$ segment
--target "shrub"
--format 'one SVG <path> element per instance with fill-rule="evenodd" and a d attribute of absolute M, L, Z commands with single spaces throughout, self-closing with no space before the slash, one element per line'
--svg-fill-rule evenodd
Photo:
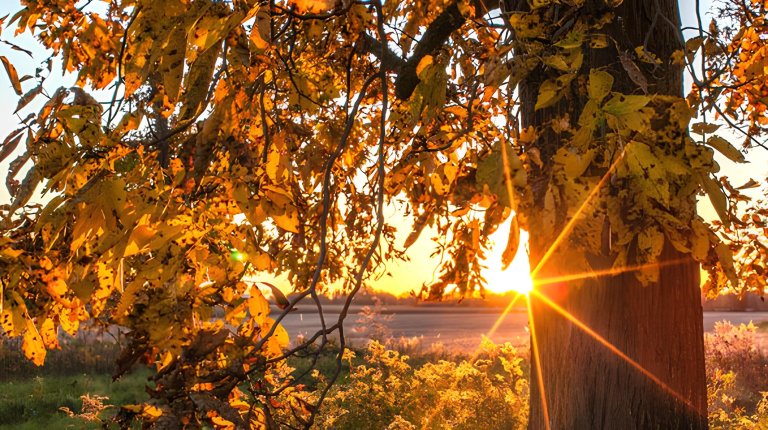
<path fill-rule="evenodd" d="M 475 429 L 479 428 L 510 429 L 524 428 L 527 421 L 528 382 L 521 366 L 523 359 L 510 344 L 496 345 L 488 341 L 483 342 L 482 350 L 476 359 L 441 360 L 416 367 L 409 364 L 410 358 L 395 351 L 386 349 L 382 344 L 374 341 L 369 346 L 362 364 L 350 364 L 351 368 L 348 381 L 335 387 L 323 408 L 318 428 L 337 428 L 341 429 L 364 428 L 396 429 L 429 428 Z"/>
<path fill-rule="evenodd" d="M 755 344 L 756 325 L 751 324 L 734 326 L 729 322 L 723 321 L 715 324 L 714 332 L 705 334 L 705 353 L 708 388 L 708 412 L 711 429 L 768 429 L 768 392 L 760 391 L 768 389 L 768 358 L 758 350 Z"/>

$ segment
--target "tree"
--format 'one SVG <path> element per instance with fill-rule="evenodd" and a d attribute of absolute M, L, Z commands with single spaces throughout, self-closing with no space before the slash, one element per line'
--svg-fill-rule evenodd
<path fill-rule="evenodd" d="M 7 158 L 26 135 L 26 151 L 13 162 L 7 185 L 15 199 L 4 208 L 0 254 L 3 331 L 22 338 L 26 356 L 41 364 L 60 327 L 71 334 L 85 320 L 128 327 L 130 342 L 119 362 L 118 376 L 140 360 L 157 366 L 150 403 L 124 406 L 118 418 L 125 425 L 138 418 L 158 425 L 311 426 L 320 403 L 340 372 L 344 351 L 344 313 L 301 344 L 290 348 L 280 322 L 301 299 L 323 308 L 317 296 L 334 283 L 349 292 L 345 310 L 366 280 L 390 259 L 405 257 L 382 213 L 386 201 L 406 199 L 415 221 L 406 248 L 429 226 L 438 231 L 441 250 L 447 257 L 439 281 L 422 289 L 424 297 L 442 297 L 450 286 L 465 294 L 483 286 L 480 270 L 489 235 L 510 216 L 512 225 L 505 262 L 518 251 L 520 227 L 531 231 L 531 254 L 538 286 L 530 300 L 534 359 L 531 428 L 706 428 L 702 329 L 696 264 L 705 263 L 715 289 L 765 267 L 765 247 L 748 250 L 731 233 L 764 227 L 766 213 L 756 206 L 746 220 L 736 214 L 737 188 L 714 179 L 713 148 L 738 162 L 745 159 L 705 118 L 712 111 L 735 127 L 747 127 L 745 148 L 759 145 L 765 122 L 765 4 L 735 0 L 728 4 L 740 19 L 732 28 L 701 27 L 699 36 L 683 42 L 675 2 L 626 0 L 353 2 L 305 1 L 122 0 L 101 7 L 69 1 L 30 1 L 4 25 L 35 33 L 56 63 L 77 76 L 77 86 L 46 93 L 44 67 L 28 78 L 2 57 L 23 112 L 42 93 L 48 100 L 3 142 L 1 159 Z M 326 386 L 309 393 L 300 389 L 303 375 L 288 375 L 284 358 L 299 353 L 320 354 L 334 331 L 341 339 L 337 371 Z M 298 293 L 290 302 L 271 287 L 284 313 L 272 320 L 266 298 L 251 284 L 277 274 L 286 275 Z M 720 215 L 722 223 L 709 225 L 696 215 L 695 195 L 705 190 Z M 680 71 L 687 64 L 695 79 L 694 92 L 682 99 Z M 28 203 L 38 185 L 50 194 L 46 203 Z M 733 253 L 755 255 L 751 262 L 734 266 Z M 687 135 L 694 114 L 704 119 L 690 127 L 702 140 Z M 21 183 L 14 180 L 29 160 L 32 164 Z M 226 323 L 210 318 L 223 311 Z M 27 80 L 38 85 L 23 93 Z"/>
<path fill-rule="evenodd" d="M 679 251 L 687 246 L 687 239 L 665 238 L 665 232 L 687 227 L 694 220 L 696 188 L 689 186 L 692 172 L 667 169 L 664 157 L 673 154 L 682 155 L 690 113 L 682 97 L 682 65 L 663 60 L 638 67 L 630 51 L 637 46 L 661 59 L 669 59 L 685 46 L 679 35 L 679 14 L 676 1 L 625 1 L 612 12 L 621 18 L 603 27 L 613 46 L 585 50 L 584 68 L 590 71 L 586 97 L 577 95 L 548 109 L 523 108 L 523 125 L 547 130 L 547 123 L 575 111 L 581 111 L 577 125 L 594 128 L 594 118 L 604 117 L 607 127 L 589 133 L 601 143 L 568 141 L 548 129 L 535 143 L 547 160 L 533 176 L 548 185 L 532 197 L 537 211 L 561 212 L 566 219 L 554 221 L 567 226 L 569 215 L 575 218 L 583 195 L 594 190 L 601 196 L 583 210 L 593 219 L 574 226 L 568 241 L 586 240 L 594 243 L 564 245 L 563 259 L 586 258 L 569 269 L 609 270 L 607 275 L 586 281 L 580 288 L 554 283 L 545 286 L 532 299 L 533 338 L 541 369 L 533 377 L 530 428 L 707 428 L 702 314 L 697 265 L 692 254 Z M 542 223 L 531 223 L 533 261 L 538 261 L 542 272 L 557 276 L 559 259 L 546 255 L 564 227 L 553 229 Z M 596 157 L 589 153 L 606 147 L 613 147 L 598 171 L 569 171 L 569 159 L 558 165 L 558 157 Z M 521 106 L 533 106 L 546 78 L 558 78 L 543 70 L 521 84 Z M 586 2 L 593 17 L 605 12 L 603 2 Z M 648 265 L 633 273 L 610 270 L 637 264 Z M 557 193 L 565 187 L 565 202 L 557 202 Z M 577 328 L 580 322 L 591 328 L 597 335 Z M 608 97 L 608 90 L 633 95 Z M 581 249 L 582 256 L 572 256 L 569 248 Z M 579 323 L 571 322 L 566 315 L 575 315 Z M 661 15 L 671 22 L 658 22 Z M 643 94 L 656 94 L 655 100 Z"/>

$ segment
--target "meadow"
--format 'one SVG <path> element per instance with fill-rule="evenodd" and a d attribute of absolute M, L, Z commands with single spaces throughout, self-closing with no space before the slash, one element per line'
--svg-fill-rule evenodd
<path fill-rule="evenodd" d="M 345 354 L 345 366 L 341 378 L 331 390 L 318 416 L 317 428 L 355 429 L 476 429 L 526 429 L 528 409 L 530 364 L 528 348 L 495 343 L 485 338 L 474 354 L 452 352 L 437 345 L 425 346 L 417 340 L 392 336 L 383 324 L 375 324 L 375 316 L 363 315 L 358 320 L 359 325 L 366 325 L 371 342 L 365 347 L 355 347 Z M 74 341 L 63 343 L 61 350 L 52 351 L 45 366 L 37 369 L 23 358 L 17 348 L 5 339 L 0 352 L 0 429 L 98 429 L 117 412 L 117 405 L 137 403 L 147 399 L 149 368 L 138 368 L 116 381 L 112 382 L 111 373 L 118 351 L 113 341 Z M 720 322 L 705 337 L 710 427 L 714 429 L 768 429 L 768 355 L 756 346 L 755 339 L 768 331 L 768 324 L 738 324 Z M 332 350 L 322 355 L 304 390 L 311 399 L 316 388 L 324 383 L 333 371 L 335 358 Z M 309 365 L 309 359 L 294 358 L 287 363 L 296 373 Z M 281 417 L 289 423 L 291 417 Z"/>

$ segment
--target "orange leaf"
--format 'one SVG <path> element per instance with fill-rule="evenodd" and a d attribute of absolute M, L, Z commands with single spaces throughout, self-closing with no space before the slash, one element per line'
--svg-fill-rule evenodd
<path fill-rule="evenodd" d="M 22 90 L 21 83 L 19 79 L 18 74 L 15 68 L 5 56 L 0 56 L 0 60 L 3 64 L 13 86 L 14 90 L 18 95 L 22 95 Z"/>

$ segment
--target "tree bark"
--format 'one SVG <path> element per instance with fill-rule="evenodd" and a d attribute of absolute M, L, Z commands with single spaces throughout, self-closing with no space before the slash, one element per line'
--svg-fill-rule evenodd
<path fill-rule="evenodd" d="M 532 294 L 530 298 L 536 350 L 532 350 L 531 392 L 529 429 L 706 429 L 706 391 L 699 267 L 688 255 L 683 255 L 667 244 L 660 258 L 662 268 L 658 283 L 643 288 L 631 273 L 602 277 L 575 289 L 567 283 L 543 286 L 538 291 L 545 299 Z M 679 37 L 679 13 L 676 0 L 625 0 L 616 10 L 616 17 L 606 30 L 619 46 L 585 52 L 584 70 L 599 67 L 609 70 L 615 78 L 614 92 L 639 93 L 638 88 L 620 64 L 617 49 L 631 52 L 637 46 L 645 45 L 648 51 L 655 53 L 666 63 L 654 69 L 640 65 L 649 85 L 649 93 L 682 96 L 681 69 L 668 63 L 669 56 L 683 45 Z M 571 99 L 551 109 L 534 111 L 539 86 L 547 75 L 542 68 L 520 85 L 523 126 L 544 129 L 549 120 L 564 111 L 577 118 L 584 102 Z M 543 211 L 543 197 L 550 175 L 551 157 L 562 143 L 553 133 L 543 132 L 536 142 L 546 165 L 531 175 L 535 207 Z M 644 369 L 640 370 L 552 308 L 545 300 L 555 302 Z M 532 241 L 530 246 L 532 266 L 540 259 L 550 244 Z M 584 11 L 605 9 L 602 0 L 587 0 Z M 540 357 L 541 380 L 536 370 L 534 352 Z M 539 274 L 545 277 L 548 269 L 546 263 Z M 531 238 L 541 233 L 531 230 Z"/>

